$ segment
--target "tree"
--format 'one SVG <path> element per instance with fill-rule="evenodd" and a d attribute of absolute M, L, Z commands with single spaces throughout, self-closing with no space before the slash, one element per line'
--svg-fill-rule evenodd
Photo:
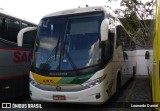
<path fill-rule="evenodd" d="M 130 35 L 130 39 L 132 39 L 137 45 L 142 47 L 143 48 L 148 49 L 152 47 L 153 36 L 151 36 L 153 32 L 154 20 L 154 0 L 149 0 L 146 2 L 145 3 L 140 0 L 122 0 L 120 4 L 123 8 L 121 9 L 116 9 L 114 10 L 116 14 L 124 26 L 128 31 Z"/>

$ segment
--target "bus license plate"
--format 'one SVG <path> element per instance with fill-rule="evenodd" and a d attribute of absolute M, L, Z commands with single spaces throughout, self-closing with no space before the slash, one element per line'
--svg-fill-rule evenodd
<path fill-rule="evenodd" d="M 66 97 L 62 95 L 54 95 L 53 98 L 53 100 L 66 100 Z"/>

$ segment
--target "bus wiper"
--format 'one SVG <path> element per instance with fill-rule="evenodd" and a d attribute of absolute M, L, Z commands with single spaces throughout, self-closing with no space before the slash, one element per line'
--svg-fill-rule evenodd
<path fill-rule="evenodd" d="M 60 56 L 59 63 L 57 67 L 58 70 L 62 69 L 61 68 L 61 62 L 63 58 L 62 56 L 64 56 L 64 50 L 66 42 L 66 39 L 67 29 L 69 21 L 68 19 L 67 22 L 68 23 L 66 23 L 64 36 L 65 37 L 61 38 L 61 42 L 62 42 L 60 49 Z"/>
<path fill-rule="evenodd" d="M 78 72 L 77 67 L 70 55 L 67 51 L 65 47 L 66 43 L 66 40 L 68 36 L 69 35 L 65 36 L 63 45 L 62 50 L 61 59 L 64 59 L 64 54 L 66 54 L 66 56 L 73 69 L 78 73 L 76 74 L 79 74 L 79 70 Z"/>
<path fill-rule="evenodd" d="M 74 70 L 77 71 L 77 67 L 75 63 L 74 64 L 73 60 L 69 54 L 66 50 L 65 48 L 64 50 L 69 61 Z M 78 71 L 78 73 L 79 73 L 79 72 Z"/>
<path fill-rule="evenodd" d="M 57 54 L 59 46 L 60 39 L 61 37 L 59 35 L 58 41 L 55 48 L 55 62 L 56 60 Z"/>
<path fill-rule="evenodd" d="M 65 47 L 66 45 L 66 39 L 68 38 L 67 29 L 69 21 L 68 19 L 65 30 L 64 39 L 62 45 L 60 54 L 60 58 L 59 65 L 58 64 L 57 69 L 60 69 L 61 65 L 62 59 L 64 59 L 64 54 L 66 53 L 67 58 L 69 61 L 71 65 L 76 72 L 78 74 L 79 74 L 79 70 L 78 72 L 77 67 L 73 60 L 67 51 Z"/>
<path fill-rule="evenodd" d="M 54 57 L 55 59 L 54 60 L 56 61 L 56 58 L 59 46 L 60 39 L 61 37 L 59 35 L 58 41 L 55 48 L 54 47 L 51 53 L 45 63 L 51 62 L 49 60 L 52 58 L 53 54 L 54 51 L 55 53 Z"/>

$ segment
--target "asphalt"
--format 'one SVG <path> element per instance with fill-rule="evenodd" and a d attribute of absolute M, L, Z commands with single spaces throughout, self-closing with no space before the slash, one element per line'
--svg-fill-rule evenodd
<path fill-rule="evenodd" d="M 136 105 L 143 105 L 147 106 L 147 104 L 151 105 L 152 104 L 152 100 L 151 87 L 149 81 L 149 79 L 147 75 L 137 75 L 134 80 L 127 82 L 129 83 L 125 85 L 121 90 L 120 95 L 116 101 L 114 102 L 118 103 L 122 103 L 122 106 L 121 107 L 116 109 L 115 108 L 111 109 L 113 108 L 106 110 L 109 111 L 152 111 L 156 110 L 154 108 L 142 107 L 134 108 L 130 106 L 133 105 L 131 106 Z"/>

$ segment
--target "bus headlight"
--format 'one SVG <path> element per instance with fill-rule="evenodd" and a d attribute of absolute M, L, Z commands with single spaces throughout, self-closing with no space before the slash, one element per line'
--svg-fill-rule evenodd
<path fill-rule="evenodd" d="M 40 83 L 37 82 L 31 78 L 29 78 L 30 83 L 34 86 L 36 86 L 40 84 Z"/>
<path fill-rule="evenodd" d="M 106 77 L 106 75 L 103 76 L 98 78 L 90 81 L 88 81 L 82 84 L 81 85 L 85 87 L 90 88 L 101 83 Z"/>

